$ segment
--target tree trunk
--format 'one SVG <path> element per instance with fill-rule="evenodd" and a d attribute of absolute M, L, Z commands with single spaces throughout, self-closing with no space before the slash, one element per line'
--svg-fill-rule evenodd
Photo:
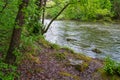
<path fill-rule="evenodd" d="M 41 11 L 43 12 L 43 9 L 42 9 L 44 5 L 43 2 L 44 4 L 44 0 L 37 0 L 36 4 L 38 8 L 37 8 L 37 13 L 35 18 L 34 19 L 35 23 L 39 24 L 39 22 L 40 18 L 42 23 L 43 21 L 43 17 L 42 16 L 43 14 L 42 15 L 39 13 L 38 12 Z M 37 34 L 42 33 L 42 27 L 40 26 L 34 26 L 33 29 L 32 33 L 36 35 L 39 35 Z"/>
<path fill-rule="evenodd" d="M 25 9 L 27 7 L 29 0 L 22 0 L 22 2 L 19 6 L 18 14 L 17 15 L 15 20 L 15 24 L 12 34 L 11 40 L 7 54 L 5 60 L 6 63 L 10 64 L 14 64 L 15 60 L 16 62 L 16 57 L 14 53 L 12 53 L 16 50 L 14 49 L 18 49 L 20 43 L 20 39 L 21 35 L 22 27 L 24 24 L 24 14 L 23 9 Z"/>
<path fill-rule="evenodd" d="M 42 21 L 43 26 L 44 25 L 45 13 L 46 1 L 47 0 L 44 0 L 43 3 L 43 10 Z"/>

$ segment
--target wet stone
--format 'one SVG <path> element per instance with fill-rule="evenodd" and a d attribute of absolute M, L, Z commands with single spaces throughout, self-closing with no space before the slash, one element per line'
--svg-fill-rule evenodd
<path fill-rule="evenodd" d="M 83 62 L 83 60 L 81 60 L 69 59 L 70 64 L 75 66 L 76 65 L 81 65 Z"/>

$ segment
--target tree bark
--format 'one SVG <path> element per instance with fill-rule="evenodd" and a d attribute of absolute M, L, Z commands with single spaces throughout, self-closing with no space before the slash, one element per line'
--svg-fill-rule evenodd
<path fill-rule="evenodd" d="M 44 0 L 37 0 L 36 4 L 38 8 L 37 9 L 36 17 L 34 17 L 34 21 L 35 21 L 35 23 L 39 24 L 39 21 L 41 19 L 41 22 L 43 22 L 43 17 L 42 16 L 43 14 L 38 13 L 39 12 L 42 11 L 43 12 L 43 6 L 45 5 L 43 3 L 44 3 Z M 33 27 L 33 31 L 32 32 L 33 34 L 38 35 L 41 32 L 42 33 L 42 27 L 41 26 L 37 26 L 37 27 L 35 26 Z M 46 1 L 46 0 L 45 0 Z"/>
<path fill-rule="evenodd" d="M 44 24 L 45 14 L 46 2 L 48 0 L 44 0 L 43 3 L 43 10 L 42 21 L 43 26 Z"/>
<path fill-rule="evenodd" d="M 17 15 L 15 20 L 15 24 L 12 34 L 11 40 L 7 54 L 5 60 L 6 63 L 10 64 L 14 64 L 15 60 L 16 62 L 16 57 L 14 53 L 15 49 L 18 49 L 20 43 L 20 39 L 21 35 L 22 27 L 24 24 L 25 23 L 24 18 L 24 14 L 23 9 L 24 9 L 28 6 L 29 0 L 22 0 L 22 2 L 19 6 L 18 14 Z"/>

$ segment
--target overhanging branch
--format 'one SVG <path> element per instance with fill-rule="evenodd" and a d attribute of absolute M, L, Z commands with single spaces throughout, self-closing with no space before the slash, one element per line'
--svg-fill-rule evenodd
<path fill-rule="evenodd" d="M 61 10 L 50 22 L 46 28 L 45 30 L 44 28 L 44 32 L 45 34 L 48 30 L 53 21 L 65 10 L 70 4 L 71 3 L 67 3 Z"/>

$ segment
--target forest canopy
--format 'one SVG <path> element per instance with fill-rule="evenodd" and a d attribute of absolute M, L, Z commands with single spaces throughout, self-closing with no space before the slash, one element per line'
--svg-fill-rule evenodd
<path fill-rule="evenodd" d="M 101 19 L 106 20 L 115 19 L 119 19 L 115 16 L 119 16 L 120 12 L 119 9 L 120 11 L 119 7 L 120 8 L 118 4 L 120 4 L 120 0 L 81 0 L 77 2 L 70 5 L 69 6 L 63 13 L 63 14 L 60 15 L 58 19 L 73 19 L 88 20 L 97 20 Z M 46 16 L 50 18 L 57 14 L 60 9 L 65 5 L 68 0 L 51 0 L 53 1 L 48 1 L 48 5 L 49 4 L 48 6 L 50 6 L 49 2 L 50 3 L 52 3 L 50 8 L 47 8 L 47 11 Z"/>

